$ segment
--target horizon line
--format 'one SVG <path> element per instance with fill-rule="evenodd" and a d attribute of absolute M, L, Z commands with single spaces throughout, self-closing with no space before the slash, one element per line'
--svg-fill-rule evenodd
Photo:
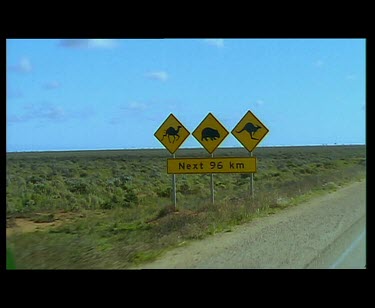
<path fill-rule="evenodd" d="M 141 147 L 137 148 L 107 148 L 85 149 L 75 149 L 43 150 L 26 150 L 10 151 L 6 151 L 6 153 L 21 153 L 44 152 L 58 152 L 93 151 L 110 151 L 133 150 L 167 150 L 166 148 L 160 147 Z M 256 148 L 284 147 L 293 147 L 316 146 L 339 146 L 362 145 L 366 145 L 366 143 L 323 143 L 318 144 L 308 144 L 286 145 L 275 145 L 259 146 Z M 219 147 L 218 149 L 242 148 L 246 150 L 244 147 L 238 146 L 226 146 L 224 147 Z M 200 149 L 204 150 L 204 147 L 183 147 L 178 150 L 189 149 Z"/>

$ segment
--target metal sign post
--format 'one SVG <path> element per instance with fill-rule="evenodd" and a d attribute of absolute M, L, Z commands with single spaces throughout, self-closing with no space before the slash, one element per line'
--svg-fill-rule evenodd
<path fill-rule="evenodd" d="M 172 174 L 172 196 L 171 196 L 173 204 L 174 204 L 174 209 L 176 212 L 176 205 L 177 201 L 176 194 L 176 174 Z M 173 159 L 175 159 L 175 154 L 173 154 Z"/>
<path fill-rule="evenodd" d="M 212 172 L 211 174 L 211 184 L 210 182 L 211 190 L 211 203 L 214 204 L 214 177 L 213 179 L 214 174 Z M 213 152 L 211 155 L 212 159 L 214 156 Z"/>
<path fill-rule="evenodd" d="M 254 174 L 252 171 L 250 179 L 250 193 L 253 201 L 254 199 Z M 253 157 L 253 153 L 251 150 L 250 155 L 252 157 Z"/>

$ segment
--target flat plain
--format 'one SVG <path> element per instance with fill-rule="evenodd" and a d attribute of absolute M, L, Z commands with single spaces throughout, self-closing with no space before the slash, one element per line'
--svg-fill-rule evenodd
<path fill-rule="evenodd" d="M 258 147 L 253 153 L 257 160 L 257 172 L 254 176 L 255 194 L 253 199 L 250 195 L 250 173 L 214 174 L 215 192 L 215 204 L 210 203 L 210 174 L 187 174 L 177 175 L 177 208 L 173 206 L 171 200 L 171 175 L 167 174 L 167 159 L 172 156 L 164 149 L 52 152 L 7 153 L 6 187 L 7 244 L 14 254 L 17 269 L 127 269 L 152 260 L 173 248 L 218 233 L 231 231 L 234 226 L 250 222 L 255 218 L 274 214 L 315 196 L 336 190 L 340 187 L 366 177 L 366 145 L 341 145 L 337 146 Z M 215 157 L 248 157 L 249 153 L 244 148 L 219 148 L 215 153 Z M 204 149 L 181 149 L 176 152 L 176 157 L 211 157 Z"/>

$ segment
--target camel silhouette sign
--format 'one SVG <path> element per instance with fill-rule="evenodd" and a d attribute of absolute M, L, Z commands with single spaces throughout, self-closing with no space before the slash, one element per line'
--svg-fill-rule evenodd
<path fill-rule="evenodd" d="M 166 148 L 173 155 L 190 134 L 190 133 L 179 121 L 173 114 L 170 114 L 166 120 L 162 124 L 155 133 L 154 135 Z"/>
<path fill-rule="evenodd" d="M 253 151 L 255 148 L 265 136 L 269 131 L 267 127 L 249 110 L 244 116 L 238 123 L 231 132 L 234 136 L 249 152 Z"/>
<path fill-rule="evenodd" d="M 209 113 L 193 132 L 193 135 L 211 155 L 216 149 L 228 135 L 229 133 L 225 127 L 212 115 L 214 114 Z"/>

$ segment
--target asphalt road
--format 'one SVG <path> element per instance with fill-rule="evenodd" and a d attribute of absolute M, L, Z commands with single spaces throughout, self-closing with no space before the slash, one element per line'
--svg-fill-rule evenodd
<path fill-rule="evenodd" d="M 337 239 L 324 251 L 305 268 L 317 268 L 340 269 L 363 269 L 366 265 L 366 218 L 363 217 L 355 223 Z"/>
<path fill-rule="evenodd" d="M 190 269 L 302 269 L 306 268 L 311 269 L 364 269 L 366 264 L 366 180 L 349 185 L 336 191 L 313 199 L 270 216 L 256 219 L 249 223 L 235 228 L 232 232 L 220 233 L 205 239 L 191 242 L 186 245 L 170 251 L 154 262 L 142 265 L 137 269 Z"/>

